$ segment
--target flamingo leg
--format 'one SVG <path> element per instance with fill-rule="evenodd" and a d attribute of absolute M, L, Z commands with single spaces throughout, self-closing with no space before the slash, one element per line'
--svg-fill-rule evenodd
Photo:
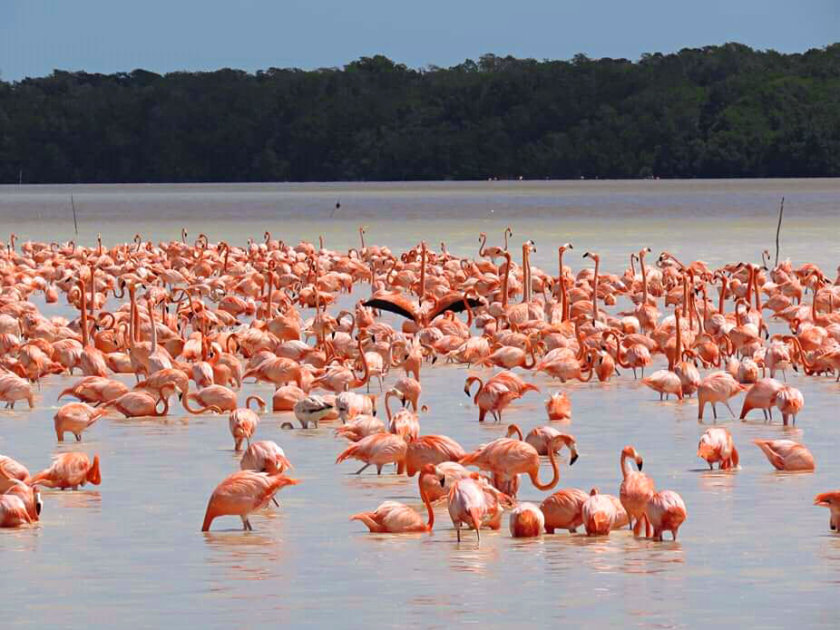
<path fill-rule="evenodd" d="M 371 465 L 372 464 L 365 464 L 364 466 L 354 473 L 354 474 L 359 475 Z"/>

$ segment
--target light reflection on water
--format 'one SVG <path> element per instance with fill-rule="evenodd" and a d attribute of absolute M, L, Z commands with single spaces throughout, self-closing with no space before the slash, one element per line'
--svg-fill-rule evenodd
<path fill-rule="evenodd" d="M 318 429 L 285 431 L 279 427 L 291 414 L 264 414 L 256 436 L 282 444 L 302 484 L 280 492 L 281 510 L 272 507 L 251 517 L 255 532 L 243 533 L 238 518 L 218 518 L 211 533 L 199 532 L 207 499 L 217 482 L 238 468 L 225 416 L 190 416 L 175 409 L 169 418 L 103 419 L 78 443 L 56 445 L 52 422 L 57 393 L 76 378 L 47 378 L 33 410 L 0 411 L 0 453 L 12 455 L 34 472 L 49 465 L 50 454 L 75 450 L 100 454 L 103 484 L 77 492 L 45 491 L 41 525 L 31 529 L 0 532 L 0 556 L 4 568 L 3 599 L 16 625 L 112 626 L 121 623 L 163 626 L 182 620 L 211 627 L 266 624 L 352 626 L 369 625 L 450 627 L 453 623 L 545 625 L 557 622 L 686 628 L 708 618 L 725 625 L 837 625 L 836 613 L 826 603 L 840 582 L 840 536 L 828 532 L 828 510 L 811 506 L 814 494 L 840 486 L 836 405 L 840 384 L 789 373 L 789 381 L 803 391 L 807 402 L 795 428 L 766 423 L 757 415 L 744 424 L 722 410 L 717 424 L 731 430 L 741 454 L 741 471 L 709 471 L 695 455 L 697 440 L 714 421 L 697 422 L 695 402 L 661 401 L 624 370 L 618 383 L 560 384 L 536 375 L 541 394 L 530 393 L 506 412 L 505 421 L 518 423 L 525 432 L 545 422 L 543 402 L 550 392 L 567 391 L 573 402 L 571 423 L 555 423 L 577 437 L 582 458 L 573 466 L 561 462 L 561 485 L 619 493 L 619 451 L 633 443 L 645 457 L 645 469 L 661 488 L 673 488 L 685 498 L 689 515 L 676 543 L 635 540 L 626 528 L 604 539 L 561 533 L 535 540 L 511 540 L 504 517 L 500 532 L 482 531 L 480 546 L 468 530 L 458 545 L 445 505 L 437 505 L 434 533 L 397 536 L 371 535 L 349 515 L 374 508 L 385 499 L 402 501 L 426 515 L 417 498 L 417 479 L 397 478 L 389 465 L 380 477 L 371 469 L 356 477 L 357 462 L 333 464 L 343 445 L 326 422 Z M 783 254 L 818 262 L 830 273 L 836 265 L 840 183 L 835 181 L 666 183 L 656 192 L 646 183 L 541 186 L 459 186 L 279 187 L 85 187 L 74 195 L 82 213 L 82 241 L 94 240 L 85 216 L 99 216 L 105 239 L 130 238 L 138 229 L 133 203 L 144 212 L 143 232 L 157 238 L 176 238 L 183 220 L 194 237 L 200 230 L 241 243 L 281 215 L 288 242 L 325 232 L 329 247 L 354 247 L 359 217 L 368 224 L 371 241 L 401 248 L 423 237 L 433 243 L 445 236 L 453 253 L 474 253 L 478 229 L 499 232 L 510 222 L 518 240 L 535 236 L 539 246 L 535 264 L 555 268 L 553 245 L 572 239 L 576 251 L 601 250 L 607 272 L 622 273 L 629 251 L 645 245 L 712 262 L 757 257 L 773 240 L 766 214 L 774 215 L 779 195 L 787 194 Z M 476 412 L 462 392 L 465 367 L 439 366 L 423 369 L 423 433 L 446 433 L 468 449 L 504 435 L 505 425 L 476 423 Z M 71 228 L 57 221 L 67 188 L 0 189 L 0 212 L 22 237 L 69 238 Z M 751 440 L 774 437 L 803 440 L 818 461 L 815 474 L 776 473 Z M 338 195 L 349 212 L 333 224 L 302 218 L 293 208 L 315 209 Z M 520 499 L 538 503 L 545 497 L 523 479 Z M 247 385 L 240 397 L 271 394 L 270 387 Z M 566 260 L 578 269 L 579 257 Z"/>

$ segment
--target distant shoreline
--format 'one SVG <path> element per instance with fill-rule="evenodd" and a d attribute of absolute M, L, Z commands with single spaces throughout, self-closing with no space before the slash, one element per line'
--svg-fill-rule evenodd
<path fill-rule="evenodd" d="M 452 181 L 505 180 L 607 180 L 829 177 L 840 175 L 840 109 L 835 101 L 840 74 L 840 43 L 791 55 L 732 43 L 644 55 L 637 61 L 577 56 L 564 62 L 484 55 L 449 68 L 414 70 L 380 55 L 358 59 L 339 69 L 304 70 L 272 68 L 254 73 L 225 69 L 212 72 L 178 72 L 162 75 L 141 70 L 108 75 L 58 71 L 47 77 L 0 84 L 0 183 L 139 182 L 245 182 Z"/>

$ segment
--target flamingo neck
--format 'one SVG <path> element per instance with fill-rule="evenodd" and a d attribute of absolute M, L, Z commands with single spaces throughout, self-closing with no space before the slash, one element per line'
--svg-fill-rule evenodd
<path fill-rule="evenodd" d="M 552 477 L 551 481 L 545 484 L 540 483 L 538 476 L 538 469 L 532 472 L 532 483 L 538 490 L 545 491 L 555 487 L 559 480 L 559 470 L 556 457 L 555 449 L 555 440 L 550 440 L 548 447 L 548 455 L 551 467 L 552 467 Z"/>
<path fill-rule="evenodd" d="M 421 473 L 418 484 L 419 485 L 420 497 L 426 507 L 428 518 L 426 526 L 426 531 L 430 531 L 434 528 L 435 517 L 433 508 L 429 498 L 423 487 L 423 479 L 430 473 Z"/>
<path fill-rule="evenodd" d="M 627 462 L 628 457 L 626 453 L 622 452 L 620 462 L 620 466 L 622 474 L 623 479 L 627 479 L 628 475 L 632 473 L 632 469 L 628 461 Z"/>

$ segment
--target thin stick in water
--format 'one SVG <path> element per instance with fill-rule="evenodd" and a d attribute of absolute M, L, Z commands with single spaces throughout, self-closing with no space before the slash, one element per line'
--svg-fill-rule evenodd
<path fill-rule="evenodd" d="M 782 197 L 780 207 L 777 227 L 776 236 L 776 242 L 775 262 L 774 267 L 778 266 L 779 254 L 779 240 L 783 214 L 784 206 L 784 197 Z"/>
<path fill-rule="evenodd" d="M 73 195 L 71 193 L 71 205 L 73 214 L 74 226 L 75 234 L 77 238 L 78 236 L 78 228 L 76 212 Z"/>

